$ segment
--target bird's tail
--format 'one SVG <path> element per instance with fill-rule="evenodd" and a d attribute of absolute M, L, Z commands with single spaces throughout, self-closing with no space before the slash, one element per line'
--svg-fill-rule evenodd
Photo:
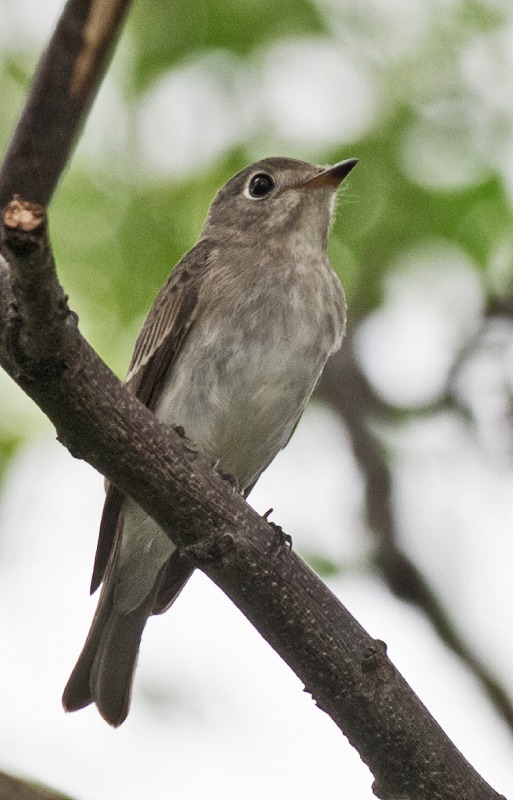
<path fill-rule="evenodd" d="M 142 635 L 149 615 L 162 613 L 170 607 L 191 575 L 194 568 L 190 561 L 175 550 L 158 575 L 153 588 L 141 604 L 128 613 L 121 613 L 114 600 L 115 555 L 111 567 L 107 571 L 92 625 L 81 653 L 64 690 L 62 701 L 66 711 L 76 711 L 94 702 L 103 718 L 114 727 L 120 726 L 128 714 L 133 680 Z"/>
<path fill-rule="evenodd" d="M 69 711 L 78 710 L 94 702 L 103 718 L 110 724 L 116 727 L 122 723 L 128 714 L 134 673 L 137 661 L 141 637 L 148 618 L 152 612 L 154 592 L 137 608 L 127 614 L 118 613 L 113 602 L 113 588 L 105 583 L 86 642 L 64 690 L 62 701 L 65 709 Z"/>

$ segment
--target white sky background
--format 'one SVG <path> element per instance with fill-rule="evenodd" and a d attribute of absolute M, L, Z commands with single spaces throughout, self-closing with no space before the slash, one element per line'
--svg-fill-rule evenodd
<path fill-rule="evenodd" d="M 29 444 L 15 460 L 4 488 L 0 569 L 0 636 L 5 648 L 0 665 L 0 767 L 33 776 L 84 800 L 150 797 L 275 798 L 372 798 L 369 773 L 337 728 L 302 691 L 298 680 L 215 586 L 197 573 L 169 615 L 151 620 L 144 637 L 130 716 L 120 730 L 110 730 L 93 708 L 67 716 L 61 709 L 59 696 L 84 639 L 95 605 L 87 590 L 103 496 L 102 481 L 88 466 L 75 461 L 46 434 Z M 340 558 L 341 546 L 354 567 L 330 586 L 372 635 L 386 640 L 391 657 L 450 736 L 479 771 L 499 790 L 511 796 L 513 785 L 510 733 L 495 717 L 476 682 L 440 644 L 421 614 L 392 598 L 379 581 L 357 569 L 364 547 L 343 522 L 337 538 L 338 504 L 351 506 L 354 485 L 350 478 L 353 467 L 347 454 L 333 446 L 343 436 L 332 413 L 318 406 L 309 412 L 290 446 L 265 475 L 252 501 L 261 512 L 274 505 L 275 516 L 294 537 L 297 548 L 316 549 L 318 531 L 333 534 L 320 543 L 325 554 Z M 480 626 L 479 609 L 465 599 L 478 590 L 503 637 L 511 630 L 505 585 L 498 592 L 496 574 L 491 586 L 475 586 L 473 571 L 454 570 L 452 589 L 461 618 Z M 507 681 L 513 653 L 498 636 L 487 643 Z M 500 540 L 493 547 L 493 562 L 511 561 L 511 554 Z M 435 538 L 433 544 L 444 567 L 453 546 Z M 476 536 L 464 542 L 467 551 L 486 556 Z M 456 512 L 461 515 L 466 493 L 464 487 L 455 499 L 448 486 Z M 434 494 L 437 512 L 441 515 L 443 503 Z M 305 472 L 318 476 L 314 486 Z"/>
<path fill-rule="evenodd" d="M 220 591 L 198 573 L 168 615 L 151 621 L 144 637 L 130 718 L 118 731 L 110 730 L 93 709 L 66 716 L 59 705 L 62 689 L 84 640 L 95 605 L 87 592 L 103 495 L 101 479 L 85 465 L 75 461 L 44 431 L 17 455 L 6 479 L 0 511 L 0 640 L 4 643 L 0 663 L 0 768 L 41 779 L 81 800 L 160 798 L 332 798 L 371 799 L 371 775 L 337 729 L 303 692 L 297 680 Z M 243 69 L 227 54 L 207 54 L 176 68 L 148 92 L 137 115 L 138 135 L 145 145 L 138 170 L 176 178 L 205 164 L 243 138 L 252 140 L 255 158 L 274 151 L 309 158 L 321 148 L 361 136 L 386 113 L 376 65 L 421 48 L 435 14 L 450 14 L 456 3 L 445 0 L 422 3 L 360 1 L 358 6 L 368 28 L 357 30 L 359 50 L 347 38 L 342 49 L 313 40 L 280 42 L 257 55 L 253 67 Z M 251 499 L 259 511 L 275 508 L 274 517 L 293 537 L 296 548 L 349 564 L 346 573 L 330 585 L 371 634 L 388 642 L 390 656 L 469 760 L 498 791 L 513 796 L 512 736 L 496 717 L 473 679 L 439 642 L 421 615 L 393 598 L 364 568 L 371 544 L 360 522 L 361 485 L 344 433 L 331 413 L 318 407 L 306 416 L 292 443 L 261 480 Z M 485 654 L 506 686 L 513 694 L 511 571 L 513 563 L 513 477 L 510 442 L 494 443 L 492 432 L 480 430 L 480 442 L 462 422 L 449 414 L 429 416 L 398 431 L 381 432 L 394 457 L 396 502 L 405 548 L 414 553 L 468 638 Z M 446 242 L 429 242 L 393 265 L 384 304 L 358 332 L 358 355 L 371 382 L 391 402 L 411 406 L 437 401 L 454 353 L 480 320 L 484 295 L 468 257 Z M 498 36 L 480 36 L 465 47 L 457 73 L 458 91 L 446 99 L 444 82 L 435 71 L 431 95 L 422 70 L 397 92 L 418 92 L 423 113 L 398 148 L 399 163 L 420 184 L 445 188 L 469 185 L 493 167 L 501 172 L 508 192 L 512 182 L 512 27 Z M 115 159 L 126 169 L 126 108 L 113 74 L 101 92 L 77 157 Z M 3 0 L 0 6 L 0 46 L 39 47 L 53 25 L 49 9 L 62 4 Z M 478 410 L 483 396 L 494 401 L 501 414 L 501 383 L 484 351 L 461 381 L 464 395 Z M 41 428 L 37 416 L 3 378 L 0 389 L 12 399 L 11 423 Z M 491 330 L 491 346 L 504 348 L 504 373 L 512 379 L 513 333 Z M 335 29 L 348 30 L 339 10 L 353 5 L 324 1 Z M 210 98 L 208 125 L 199 124 L 206 96 Z M 488 146 L 498 126 L 502 132 L 499 151 Z M 179 103 L 183 110 L 179 121 L 167 113 Z M 305 52 L 304 73 L 298 73 L 300 53 Z M 378 39 L 392 49 L 376 49 Z"/>

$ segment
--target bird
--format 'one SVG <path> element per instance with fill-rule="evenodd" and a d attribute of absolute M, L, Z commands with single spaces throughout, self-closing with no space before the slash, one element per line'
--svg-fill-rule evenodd
<path fill-rule="evenodd" d="M 214 198 L 197 244 L 179 261 L 158 294 L 137 339 L 126 379 L 127 388 L 165 424 L 184 431 L 202 455 L 233 479 L 242 495 L 246 498 L 260 476 L 291 437 L 329 357 L 340 348 L 346 326 L 346 304 L 343 288 L 327 257 L 328 238 L 335 211 L 338 187 L 359 161 L 353 157 L 326 168 L 291 158 L 269 157 L 250 165 L 232 177 Z M 64 690 L 62 702 L 66 711 L 76 711 L 94 702 L 108 724 L 118 727 L 127 717 L 142 634 L 149 616 L 169 609 L 195 569 L 187 556 L 179 551 L 160 527 L 133 501 L 112 484 L 107 484 L 90 593 L 103 586 L 86 642 Z"/>

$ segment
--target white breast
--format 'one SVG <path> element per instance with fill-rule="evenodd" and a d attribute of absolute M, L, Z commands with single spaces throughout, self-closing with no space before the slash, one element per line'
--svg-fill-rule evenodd
<path fill-rule="evenodd" d="M 171 373 L 156 409 L 157 416 L 167 424 L 180 424 L 206 457 L 220 462 L 223 469 L 237 478 L 242 488 L 252 484 L 288 440 L 317 382 L 329 354 L 340 345 L 344 322 L 342 289 L 334 302 L 332 289 L 334 277 L 327 272 L 310 282 L 306 293 L 300 276 L 296 273 L 285 294 L 285 302 L 276 304 L 276 294 L 264 285 L 260 303 L 241 303 L 232 310 L 229 318 L 222 318 L 209 303 L 189 335 L 182 352 Z"/>

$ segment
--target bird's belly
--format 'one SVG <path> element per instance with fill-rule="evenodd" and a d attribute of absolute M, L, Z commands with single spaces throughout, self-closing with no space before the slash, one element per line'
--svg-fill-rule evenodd
<path fill-rule="evenodd" d="M 231 336 L 230 341 L 217 340 L 215 348 L 193 341 L 184 350 L 184 355 L 174 366 L 155 410 L 158 417 L 166 424 L 180 424 L 205 457 L 218 462 L 223 470 L 237 478 L 241 490 L 251 486 L 280 449 L 285 445 L 313 387 L 311 374 L 298 367 L 299 361 L 294 348 L 252 345 L 248 348 L 239 348 Z M 144 600 L 154 583 L 160 569 L 175 548 L 168 536 L 132 500 L 126 499 L 124 509 L 125 521 L 116 581 L 116 605 L 124 613 L 132 612 Z"/>
<path fill-rule="evenodd" d="M 219 462 L 223 470 L 236 476 L 242 489 L 252 484 L 287 441 L 312 391 L 324 365 L 324 359 L 311 355 L 311 342 L 301 341 L 301 337 L 255 337 L 247 346 L 242 346 L 240 340 L 232 335 L 229 340 L 224 337 L 214 337 L 215 347 L 191 341 L 173 370 L 156 409 L 157 416 L 167 424 L 180 424 L 205 457 Z"/>

